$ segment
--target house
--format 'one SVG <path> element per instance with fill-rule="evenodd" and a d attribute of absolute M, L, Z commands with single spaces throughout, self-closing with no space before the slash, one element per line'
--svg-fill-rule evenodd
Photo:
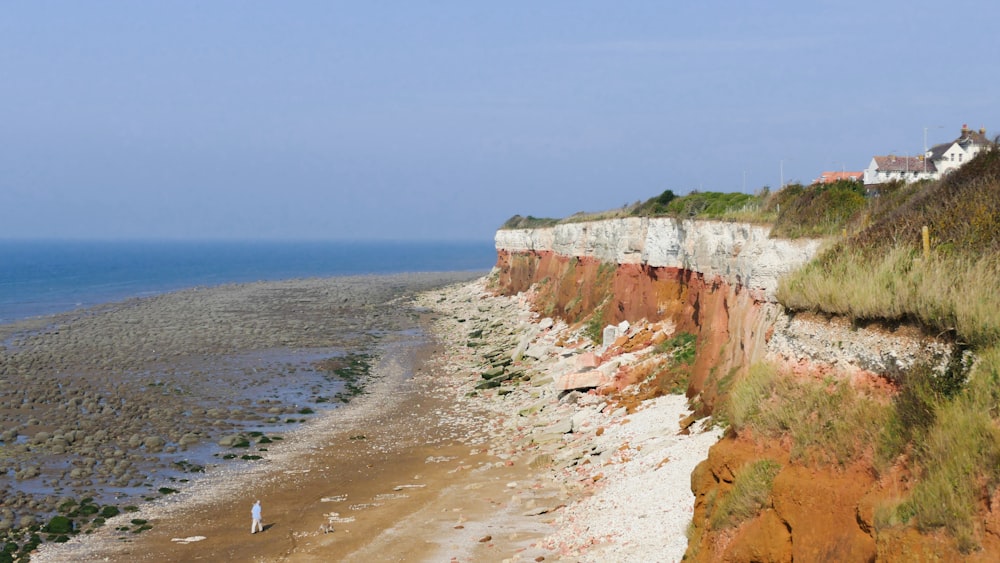
<path fill-rule="evenodd" d="M 824 171 L 813 182 L 813 184 L 821 184 L 834 183 L 841 180 L 856 181 L 861 181 L 864 173 L 863 171 Z"/>
<path fill-rule="evenodd" d="M 986 137 L 986 128 L 981 128 L 977 131 L 970 130 L 967 125 L 963 124 L 959 137 L 952 142 L 936 145 L 922 155 L 913 157 L 908 156 L 902 157 L 894 155 L 873 157 L 869 165 L 864 171 L 863 180 L 866 185 L 884 183 L 897 180 L 909 183 L 925 179 L 934 180 L 961 166 L 970 160 L 990 143 Z"/>
<path fill-rule="evenodd" d="M 955 169 L 971 159 L 990 143 L 986 136 L 986 129 L 981 127 L 978 131 L 971 131 L 967 125 L 963 125 L 960 136 L 955 140 L 949 143 L 940 144 L 933 147 L 925 154 L 934 163 L 937 170 L 942 175 Z"/>
<path fill-rule="evenodd" d="M 886 183 L 893 181 L 902 181 L 908 183 L 926 179 L 934 179 L 939 177 L 934 163 L 923 156 L 903 156 L 889 155 L 887 156 L 874 156 L 863 174 L 863 180 L 865 185 Z"/>

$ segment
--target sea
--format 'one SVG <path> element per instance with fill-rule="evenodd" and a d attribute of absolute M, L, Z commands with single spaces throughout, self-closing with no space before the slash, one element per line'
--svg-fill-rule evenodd
<path fill-rule="evenodd" d="M 493 240 L 475 241 L 113 241 L 0 240 L 0 324 L 79 309 L 130 298 L 148 296 L 195 287 L 207 287 L 231 283 L 337 276 L 421 272 L 488 271 L 497 260 Z"/>

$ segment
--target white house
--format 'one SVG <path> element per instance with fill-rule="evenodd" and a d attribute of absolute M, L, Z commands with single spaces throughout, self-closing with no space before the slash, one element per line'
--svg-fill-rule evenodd
<path fill-rule="evenodd" d="M 915 157 L 890 155 L 873 157 L 869 165 L 864 172 L 864 181 L 866 185 L 883 183 L 898 180 L 909 183 L 926 179 L 934 180 L 959 167 L 970 160 L 989 143 L 985 128 L 980 128 L 978 132 L 971 130 L 963 124 L 960 136 L 954 141 L 934 146 L 923 155 Z"/>
<path fill-rule="evenodd" d="M 954 141 L 934 146 L 926 153 L 926 157 L 934 162 L 940 176 L 959 167 L 970 160 L 990 143 L 986 136 L 986 128 L 980 128 L 978 132 L 970 130 L 967 125 L 963 125 L 960 137 Z"/>
<path fill-rule="evenodd" d="M 920 156 L 903 156 L 889 155 L 887 156 L 874 156 L 869 166 L 865 169 L 863 178 L 864 184 L 880 184 L 898 180 L 910 183 L 925 179 L 933 179 L 938 177 L 934 162 Z"/>

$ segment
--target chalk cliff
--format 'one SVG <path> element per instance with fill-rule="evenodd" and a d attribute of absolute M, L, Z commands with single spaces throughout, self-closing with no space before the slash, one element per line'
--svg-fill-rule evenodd
<path fill-rule="evenodd" d="M 501 230 L 495 234 L 497 252 L 509 254 L 550 252 L 560 256 L 594 259 L 606 263 L 692 271 L 705 277 L 750 290 L 761 301 L 773 301 L 779 276 L 813 259 L 822 241 L 814 239 L 794 240 L 770 239 L 768 227 L 737 223 L 705 221 L 681 221 L 665 218 L 635 218 L 560 224 L 550 228 Z"/>
<path fill-rule="evenodd" d="M 779 278 L 815 258 L 823 241 L 816 239 L 789 240 L 769 238 L 769 227 L 718 221 L 679 221 L 667 218 L 624 218 L 598 221 L 561 224 L 547 228 L 499 230 L 494 237 L 497 251 L 497 290 L 507 294 L 534 290 L 536 307 L 547 315 L 573 322 L 587 321 L 602 325 L 626 322 L 671 320 L 679 331 L 697 334 L 700 352 L 688 395 L 701 395 L 709 410 L 717 392 L 712 383 L 734 371 L 745 370 L 752 362 L 766 359 L 785 365 L 826 372 L 894 374 L 916 361 L 939 363 L 947 361 L 951 347 L 912 330 L 860 329 L 843 321 L 808 315 L 787 315 L 775 297 Z"/>
<path fill-rule="evenodd" d="M 951 346 L 909 327 L 855 326 L 845 321 L 808 314 L 789 315 L 775 298 L 779 278 L 815 258 L 823 241 L 770 239 L 768 226 L 708 221 L 680 221 L 664 218 L 622 218 L 533 229 L 499 230 L 495 238 L 498 259 L 493 280 L 495 291 L 510 295 L 526 291 L 538 312 L 589 328 L 593 336 L 602 327 L 620 323 L 663 322 L 697 337 L 697 353 L 686 392 L 701 416 L 711 414 L 721 393 L 736 378 L 742 377 L 753 363 L 765 360 L 803 374 L 871 380 L 884 385 L 913 362 L 944 363 L 951 355 Z M 873 478 L 857 467 L 825 474 L 790 466 L 776 478 L 774 505 L 733 538 L 698 532 L 688 554 L 693 560 L 779 560 L 808 559 L 838 554 L 862 561 L 887 556 L 884 546 L 876 547 L 871 519 Z M 762 452 L 730 438 L 714 446 L 709 458 L 692 474 L 692 486 L 697 498 L 693 528 L 704 526 L 706 500 L 731 486 L 733 473 Z M 637 382 L 620 373 L 611 386 L 620 389 Z M 788 460 L 776 443 L 771 457 Z M 823 537 L 827 530 L 837 530 L 837 538 Z"/>

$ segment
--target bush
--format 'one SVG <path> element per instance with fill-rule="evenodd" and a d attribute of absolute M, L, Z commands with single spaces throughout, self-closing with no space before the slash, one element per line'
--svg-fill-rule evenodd
<path fill-rule="evenodd" d="M 820 237 L 838 234 L 866 205 L 864 185 L 856 181 L 843 180 L 830 184 L 818 184 L 805 188 L 798 186 L 788 186 L 775 197 L 784 201 L 772 231 L 771 236 L 787 238 Z"/>
<path fill-rule="evenodd" d="M 503 223 L 500 229 L 529 229 L 553 226 L 559 222 L 559 219 L 545 218 L 538 218 L 531 216 L 523 217 L 519 215 L 515 215 Z"/>
<path fill-rule="evenodd" d="M 650 199 L 635 208 L 632 215 L 641 216 L 658 216 L 667 214 L 669 205 L 677 196 L 670 190 L 666 190 L 659 195 Z"/>
<path fill-rule="evenodd" d="M 696 355 L 696 335 L 689 333 L 683 332 L 677 334 L 661 343 L 656 348 L 657 352 L 671 355 L 671 363 L 673 366 L 693 363 Z"/>
<path fill-rule="evenodd" d="M 981 498 L 987 498 L 1000 482 L 1000 431 L 993 417 L 997 415 L 1000 404 L 1000 349 L 992 348 L 984 353 L 970 376 L 968 385 L 952 398 L 941 392 L 929 393 L 935 417 L 923 433 L 922 438 L 913 442 L 914 458 L 920 474 L 909 498 L 899 505 L 896 512 L 901 522 L 912 520 L 921 531 L 943 528 L 954 536 L 963 552 L 977 548 L 976 534 L 978 505 Z"/>
<path fill-rule="evenodd" d="M 51 534 L 66 534 L 73 533 L 74 527 L 73 520 L 65 516 L 54 516 L 42 529 L 43 532 Z"/>

